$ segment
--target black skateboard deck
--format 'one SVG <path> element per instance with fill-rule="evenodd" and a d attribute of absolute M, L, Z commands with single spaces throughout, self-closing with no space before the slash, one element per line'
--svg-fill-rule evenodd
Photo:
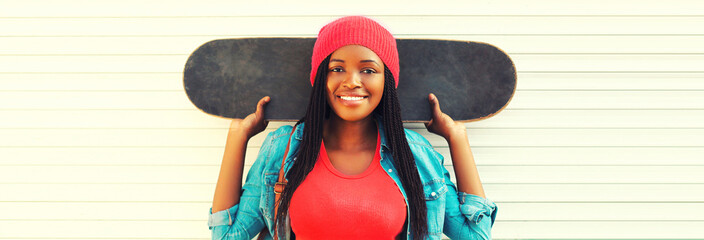
<path fill-rule="evenodd" d="M 184 88 L 191 102 L 206 113 L 229 118 L 243 118 L 254 111 L 257 103 L 263 96 L 271 96 L 271 101 L 266 105 L 265 118 L 271 121 L 296 121 L 304 116 L 312 87 L 310 83 L 310 61 L 315 38 L 244 38 L 213 40 L 202 45 L 192 53 L 185 64 L 184 77 Z M 438 97 L 442 111 L 455 120 L 469 122 L 491 117 L 506 107 L 515 92 L 516 84 L 516 71 L 512 61 L 503 51 L 489 44 L 476 42 L 441 40 L 397 39 L 400 67 L 399 82 L 397 90 L 402 110 L 403 122 L 428 122 L 431 118 L 431 111 L 428 101 L 428 94 L 433 93 Z"/>

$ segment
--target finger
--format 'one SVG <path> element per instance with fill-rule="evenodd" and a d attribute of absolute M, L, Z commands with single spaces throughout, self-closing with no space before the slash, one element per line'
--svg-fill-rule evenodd
<path fill-rule="evenodd" d="M 263 115 L 264 109 L 265 109 L 265 105 L 270 101 L 270 97 L 266 96 L 259 100 L 259 101 L 257 105 L 255 113 L 258 117 Z"/>
<path fill-rule="evenodd" d="M 442 117 L 442 112 L 440 108 L 439 100 L 438 99 L 435 95 L 431 93 L 429 98 L 431 103 L 431 106 L 434 118 L 439 118 L 441 115 Z"/>

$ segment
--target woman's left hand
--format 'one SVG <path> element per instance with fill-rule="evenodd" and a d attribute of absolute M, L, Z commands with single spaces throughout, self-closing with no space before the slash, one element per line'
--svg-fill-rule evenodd
<path fill-rule="evenodd" d="M 428 131 L 439 135 L 445 138 L 449 142 L 451 138 L 457 137 L 461 137 L 466 138 L 466 126 L 461 122 L 454 121 L 450 116 L 446 114 L 441 111 L 439 102 L 436 96 L 432 92 L 429 96 L 429 101 L 431 109 L 432 115 L 432 119 L 428 122 L 424 124 L 428 130 Z"/>

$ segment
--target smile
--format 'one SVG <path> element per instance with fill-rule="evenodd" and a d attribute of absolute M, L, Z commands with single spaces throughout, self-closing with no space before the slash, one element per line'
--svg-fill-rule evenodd
<path fill-rule="evenodd" d="M 344 100 L 352 101 L 357 100 L 361 100 L 367 97 L 358 96 L 360 97 L 354 96 L 340 96 L 338 97 Z"/>
<path fill-rule="evenodd" d="M 337 98 L 342 105 L 349 107 L 354 107 L 358 106 L 362 104 L 364 100 L 368 98 L 368 96 L 337 96 Z"/>

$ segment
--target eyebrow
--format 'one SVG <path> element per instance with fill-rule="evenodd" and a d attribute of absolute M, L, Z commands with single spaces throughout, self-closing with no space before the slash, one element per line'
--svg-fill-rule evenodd
<path fill-rule="evenodd" d="M 359 61 L 362 63 L 369 62 L 375 63 L 378 66 L 380 66 L 379 63 L 374 60 L 369 59 L 367 60 L 363 60 Z M 339 59 L 330 59 L 331 62 L 340 62 L 344 63 L 346 61 Z"/>

